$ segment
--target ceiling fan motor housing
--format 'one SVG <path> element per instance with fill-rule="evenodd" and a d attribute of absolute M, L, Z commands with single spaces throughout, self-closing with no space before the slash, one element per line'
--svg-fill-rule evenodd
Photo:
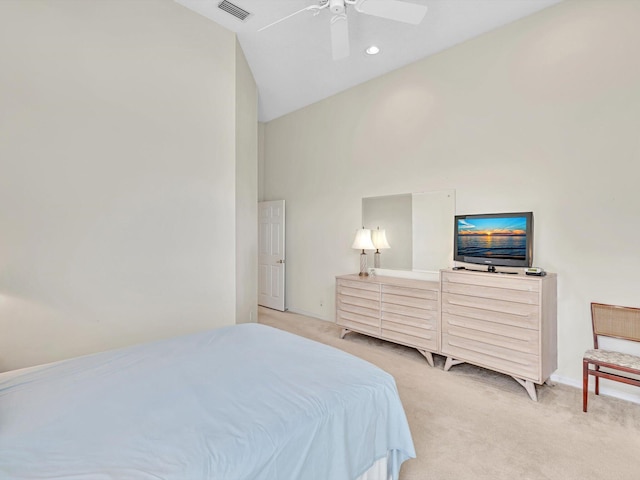
<path fill-rule="evenodd" d="M 345 7 L 345 5 L 344 0 L 330 0 L 330 11 L 335 14 L 340 14 L 344 13 Z"/>

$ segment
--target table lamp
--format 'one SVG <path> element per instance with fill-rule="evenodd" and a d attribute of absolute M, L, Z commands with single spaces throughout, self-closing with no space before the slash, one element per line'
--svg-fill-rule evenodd
<path fill-rule="evenodd" d="M 368 276 L 367 267 L 367 254 L 365 253 L 365 249 L 374 250 L 375 248 L 372 242 L 371 234 L 371 230 L 363 228 L 357 230 L 355 238 L 353 243 L 352 248 L 361 250 L 360 261 L 360 276 Z"/>
<path fill-rule="evenodd" d="M 391 248 L 389 244 L 386 237 L 386 231 L 383 229 L 382 231 L 378 226 L 377 229 L 372 231 L 372 242 L 376 250 L 374 254 L 374 268 L 380 268 L 380 254 L 379 249 L 386 249 Z"/>

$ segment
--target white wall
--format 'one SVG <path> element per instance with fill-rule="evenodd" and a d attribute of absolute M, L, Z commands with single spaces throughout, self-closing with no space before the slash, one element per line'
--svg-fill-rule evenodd
<path fill-rule="evenodd" d="M 0 257 L 0 371 L 137 342 L 236 323 L 236 194 L 235 129 L 236 49 L 234 34 L 169 0 L 114 2 L 60 0 L 0 1 Z"/>
<path fill-rule="evenodd" d="M 258 127 L 257 116 L 258 94 L 254 78 L 240 46 L 236 40 L 236 211 L 236 317 L 238 324 L 257 320 L 258 276 L 257 270 L 258 254 L 257 250 L 258 224 Z"/>
<path fill-rule="evenodd" d="M 265 125 L 263 122 L 259 122 L 258 125 L 258 186 L 258 201 L 262 201 L 264 198 L 264 137 Z"/>
<path fill-rule="evenodd" d="M 640 307 L 640 279 L 638 184 L 640 169 L 640 141 L 637 133 L 640 116 L 640 27 L 640 2 L 612 1 L 566 2 L 266 124 L 265 129 L 265 200 L 280 198 L 287 200 L 287 307 L 328 320 L 334 320 L 334 275 L 358 271 L 358 253 L 350 248 L 354 231 L 361 223 L 361 197 L 455 188 L 457 213 L 533 211 L 535 216 L 534 264 L 559 274 L 558 301 L 559 365 L 556 378 L 576 385 L 580 377 L 582 352 L 591 345 L 589 306 L 591 300 Z"/>

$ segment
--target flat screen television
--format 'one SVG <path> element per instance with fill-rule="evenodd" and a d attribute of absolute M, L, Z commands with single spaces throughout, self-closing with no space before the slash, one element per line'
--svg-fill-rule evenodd
<path fill-rule="evenodd" d="M 533 258 L 533 212 L 522 212 L 518 213 L 503 213 L 460 215 L 455 216 L 454 237 L 454 261 L 486 265 L 489 271 L 495 271 L 495 266 L 520 267 L 531 267 Z"/>

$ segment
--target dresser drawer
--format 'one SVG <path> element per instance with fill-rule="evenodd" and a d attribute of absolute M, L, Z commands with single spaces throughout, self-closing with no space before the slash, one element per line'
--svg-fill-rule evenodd
<path fill-rule="evenodd" d="M 391 294 L 400 296 L 405 297 L 413 297 L 417 298 L 437 301 L 438 297 L 438 290 L 427 290 L 423 289 L 400 286 L 392 285 L 382 285 L 382 294 Z"/>
<path fill-rule="evenodd" d="M 472 339 L 443 334 L 441 350 L 443 354 L 455 358 L 463 359 L 467 362 L 496 371 L 521 378 L 530 380 L 536 383 L 541 383 L 539 361 L 539 356 L 491 345 L 487 345 Z"/>
<path fill-rule="evenodd" d="M 361 306 L 356 304 L 352 304 L 347 302 L 343 302 L 339 296 L 337 304 L 337 309 L 343 312 L 347 312 L 372 318 L 377 321 L 379 317 L 379 311 L 375 302 L 371 304 L 367 304 L 368 301 L 363 301 L 367 306 Z"/>
<path fill-rule="evenodd" d="M 475 272 L 455 273 L 457 272 L 443 272 L 442 277 L 443 284 L 447 283 L 449 284 L 497 288 L 501 290 L 515 290 L 531 292 L 540 292 L 540 284 L 539 279 L 521 276 L 504 275 L 492 273 L 493 274 L 479 274 Z"/>
<path fill-rule="evenodd" d="M 372 299 L 362 298 L 354 296 L 338 294 L 336 298 L 337 298 L 337 308 L 342 308 L 341 305 L 350 305 L 357 306 L 365 308 L 373 309 L 378 311 L 380 307 L 380 304 L 378 300 Z"/>
<path fill-rule="evenodd" d="M 387 320 L 397 322 L 405 322 L 410 325 L 419 326 L 430 326 L 438 324 L 438 315 L 437 311 L 431 310 L 418 310 L 414 312 L 405 313 L 404 309 L 397 310 L 395 305 L 383 305 L 381 316 L 382 320 Z"/>
<path fill-rule="evenodd" d="M 490 349 L 494 347 L 500 347 L 507 350 L 535 355 L 539 355 L 539 331 L 526 328 L 522 328 L 465 317 L 460 317 L 448 314 L 443 314 L 442 334 L 457 337 L 464 338 L 484 345 L 486 349 Z"/>
<path fill-rule="evenodd" d="M 354 297 L 363 299 L 367 299 L 376 301 L 380 302 L 380 293 L 379 288 L 376 290 L 364 289 L 348 287 L 349 286 L 337 285 L 337 293 L 338 295 Z"/>
<path fill-rule="evenodd" d="M 379 327 L 380 322 L 379 318 L 369 316 L 351 312 L 340 310 L 337 311 L 338 321 L 345 320 L 353 321 L 375 327 Z"/>
<path fill-rule="evenodd" d="M 376 334 L 380 332 L 380 320 L 371 316 L 341 310 L 337 310 L 336 323 L 344 327 L 353 328 L 358 330 Z"/>
<path fill-rule="evenodd" d="M 498 274 L 485 275 L 481 274 L 465 273 L 455 273 L 445 272 L 442 278 L 442 293 L 452 293 L 477 297 L 487 299 L 498 299 L 529 304 L 539 304 L 540 300 L 540 282 L 535 279 L 526 279 L 521 277 L 513 278 L 502 276 Z"/>
<path fill-rule="evenodd" d="M 442 289 L 443 294 L 448 293 L 470 296 L 483 299 L 491 299 L 522 303 L 535 305 L 539 303 L 539 292 L 522 290 L 508 289 L 502 289 L 494 287 L 483 286 L 468 284 L 443 282 Z"/>
<path fill-rule="evenodd" d="M 337 286 L 347 287 L 354 288 L 360 290 L 366 290 L 378 292 L 380 291 L 380 285 L 376 283 L 369 283 L 366 281 L 353 280 L 343 279 L 337 279 Z"/>
<path fill-rule="evenodd" d="M 432 351 L 437 351 L 437 339 L 435 331 L 420 329 L 413 329 L 410 327 L 403 325 L 393 324 L 389 322 L 384 322 L 381 331 L 381 337 L 401 344 L 411 346 L 422 349 Z"/>
<path fill-rule="evenodd" d="M 437 301 L 430 299 L 421 298 L 404 296 L 394 294 L 384 293 L 383 291 L 382 295 L 382 299 L 381 299 L 384 304 L 393 304 L 397 305 L 414 307 L 422 309 L 437 309 Z"/>
<path fill-rule="evenodd" d="M 369 325 L 339 317 L 337 323 L 339 325 L 349 330 L 377 337 L 380 335 L 380 331 L 379 327 L 373 327 Z"/>
<path fill-rule="evenodd" d="M 443 293 L 441 307 L 444 321 L 445 314 L 449 314 L 508 325 L 534 329 L 539 329 L 540 309 L 539 305 L 535 305 L 492 299 L 488 299 L 448 293 Z"/>

